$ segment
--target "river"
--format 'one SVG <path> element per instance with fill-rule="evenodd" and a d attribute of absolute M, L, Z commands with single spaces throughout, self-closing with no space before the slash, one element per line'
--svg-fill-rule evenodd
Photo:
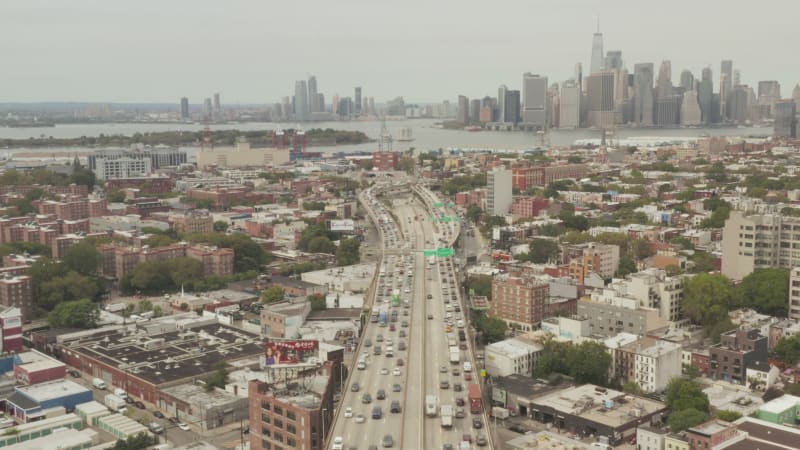
<path fill-rule="evenodd" d="M 440 129 L 433 125 L 439 120 L 429 119 L 386 121 L 389 132 L 395 137 L 399 136 L 401 128 L 411 128 L 414 140 L 409 142 L 393 142 L 393 150 L 403 150 L 413 147 L 418 149 L 433 150 L 440 148 L 528 149 L 540 146 L 541 138 L 536 133 L 516 132 L 492 132 L 486 131 L 474 132 Z M 130 135 L 137 133 L 172 131 L 200 131 L 204 126 L 200 124 L 122 123 L 102 124 L 66 124 L 53 127 L 11 128 L 0 128 L 0 138 L 23 139 L 44 137 L 65 138 L 105 135 Z M 672 139 L 676 140 L 696 138 L 702 136 L 769 136 L 773 133 L 770 127 L 744 128 L 639 129 L 635 128 L 619 128 L 616 132 L 617 140 L 634 139 Z M 382 124 L 378 121 L 337 121 L 309 123 L 302 124 L 302 128 L 329 128 L 342 130 L 361 131 L 371 138 L 378 139 Z M 587 129 L 568 130 L 552 129 L 549 134 L 550 144 L 556 146 L 570 146 L 577 140 L 594 139 L 599 138 L 599 131 Z M 237 123 L 209 125 L 211 130 L 238 129 L 244 131 L 267 130 L 298 127 L 296 123 Z M 333 150 L 348 152 L 377 150 L 379 144 L 373 142 L 363 144 L 334 147 L 318 147 L 322 151 Z M 73 148 L 15 148 L 6 151 L 11 153 L 28 152 L 53 152 L 82 150 Z"/>

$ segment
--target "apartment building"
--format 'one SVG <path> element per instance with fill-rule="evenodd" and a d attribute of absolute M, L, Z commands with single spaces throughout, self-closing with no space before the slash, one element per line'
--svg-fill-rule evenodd
<path fill-rule="evenodd" d="M 681 319 L 681 304 L 684 295 L 683 291 L 684 281 L 687 277 L 682 275 L 676 276 L 667 276 L 666 271 L 654 268 L 650 268 L 630 275 L 624 280 L 611 286 L 619 286 L 619 290 L 639 300 L 641 304 L 649 308 L 659 309 L 661 317 L 671 322 L 675 322 Z"/>
<path fill-rule="evenodd" d="M 549 296 L 549 283 L 531 278 L 524 278 L 513 275 L 508 274 L 495 277 L 492 282 L 492 301 L 490 307 L 490 315 L 504 321 L 511 326 L 527 331 L 537 328 L 545 316 L 545 311 Z"/>
<path fill-rule="evenodd" d="M 179 243 L 166 246 L 152 248 L 129 246 L 122 246 L 115 244 L 105 244 L 97 247 L 101 254 L 101 270 L 103 275 L 114 278 L 120 279 L 126 274 L 132 272 L 138 263 L 160 260 L 168 260 L 183 257 L 189 257 L 199 260 L 203 263 L 203 276 L 216 275 L 229 275 L 233 273 L 234 253 L 233 249 L 200 245 L 191 247 L 185 243 Z"/>
<path fill-rule="evenodd" d="M 487 173 L 487 184 L 486 209 L 489 214 L 496 215 L 506 215 L 510 210 L 512 199 L 512 188 L 511 171 L 501 168 L 496 168 Z"/>
<path fill-rule="evenodd" d="M 579 284 L 584 284 L 586 277 L 590 274 L 595 273 L 604 279 L 609 279 L 613 277 L 616 272 L 619 265 L 620 255 L 619 246 L 611 244 L 587 243 L 575 245 L 567 246 L 564 251 L 565 263 L 569 264 L 569 273 L 571 278 Z"/>
<path fill-rule="evenodd" d="M 789 302 L 788 317 L 795 320 L 800 320 L 800 267 L 795 267 L 791 269 L 790 276 Z"/>
<path fill-rule="evenodd" d="M 485 368 L 488 373 L 493 376 L 508 376 L 514 374 L 524 375 L 529 377 L 533 375 L 540 352 L 544 349 L 543 345 L 522 337 L 517 337 L 489 344 L 485 349 Z"/>
<path fill-rule="evenodd" d="M 534 218 L 538 216 L 540 212 L 546 209 L 549 205 L 548 199 L 541 197 L 522 197 L 514 199 L 511 208 L 511 213 L 516 216 L 527 218 Z"/>
<path fill-rule="evenodd" d="M 763 214 L 747 215 L 740 211 L 731 211 L 730 216 L 723 229 L 722 242 L 722 273 L 733 280 L 740 280 L 751 273 L 756 269 L 777 267 L 790 269 L 794 267 L 800 266 L 800 218 L 774 214 Z"/>
<path fill-rule="evenodd" d="M 214 221 L 211 215 L 206 210 L 190 210 L 183 214 L 170 215 L 168 220 L 173 230 L 179 233 L 210 233 L 214 231 L 213 228 Z"/>
<path fill-rule="evenodd" d="M 33 306 L 33 286 L 32 277 L 27 275 L 13 274 L 7 272 L 0 275 L 0 304 L 8 308 L 18 308 L 24 320 L 32 318 Z"/>
<path fill-rule="evenodd" d="M 682 370 L 682 349 L 679 344 L 660 340 L 650 341 L 643 339 L 638 342 L 630 345 L 635 345 L 634 368 L 634 377 L 631 381 L 637 382 L 644 392 L 659 392 L 666 388 L 672 378 L 681 376 Z"/>
<path fill-rule="evenodd" d="M 713 379 L 719 379 L 737 384 L 746 385 L 746 368 L 756 361 L 766 362 L 768 355 L 768 338 L 762 335 L 758 329 L 735 329 L 721 335 L 719 344 L 714 345 L 709 348 L 710 355 L 709 370 L 709 376 Z"/>
<path fill-rule="evenodd" d="M 646 308 L 639 305 L 639 301 L 633 298 L 619 296 L 615 290 L 606 288 L 592 293 L 590 300 L 579 300 L 577 308 L 578 315 L 588 317 L 590 330 L 593 334 L 609 337 L 621 332 L 625 332 L 642 336 L 651 331 L 668 326 L 668 322 L 660 316 L 659 310 L 652 308 Z"/>
<path fill-rule="evenodd" d="M 381 171 L 392 171 L 397 169 L 399 162 L 399 153 L 395 152 L 373 152 L 372 157 L 373 169 Z"/>

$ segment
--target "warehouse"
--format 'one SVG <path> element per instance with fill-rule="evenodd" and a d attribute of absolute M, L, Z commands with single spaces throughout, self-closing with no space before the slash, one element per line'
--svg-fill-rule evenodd
<path fill-rule="evenodd" d="M 93 400 L 92 391 L 70 380 L 59 380 L 30 386 L 21 386 L 16 388 L 16 392 L 6 399 L 6 410 L 9 415 L 14 416 L 17 421 L 23 423 L 41 417 L 48 409 L 62 407 L 69 411 L 74 409 L 76 405 Z"/>

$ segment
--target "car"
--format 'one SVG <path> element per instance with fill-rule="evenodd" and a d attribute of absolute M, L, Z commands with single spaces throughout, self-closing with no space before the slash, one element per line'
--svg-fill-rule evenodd
<path fill-rule="evenodd" d="M 458 407 L 456 408 L 455 417 L 458 418 L 464 418 L 465 416 L 465 409 L 462 407 Z"/>
<path fill-rule="evenodd" d="M 386 394 L 384 390 L 383 389 L 379 389 L 377 392 L 376 397 L 377 400 L 382 400 L 386 398 Z"/>
<path fill-rule="evenodd" d="M 69 370 L 68 373 L 74 378 L 79 378 L 81 377 L 81 373 L 76 370 Z"/>
<path fill-rule="evenodd" d="M 132 397 L 126 395 L 124 398 L 125 402 L 128 404 L 134 404 L 135 401 L 134 400 Z"/>
<path fill-rule="evenodd" d="M 171 424 L 176 425 L 179 423 L 179 419 L 177 417 L 173 416 L 171 418 L 170 416 L 168 420 Z"/>
<path fill-rule="evenodd" d="M 400 376 L 401 374 L 401 372 L 399 368 L 394 368 L 392 372 L 393 376 Z"/>
<path fill-rule="evenodd" d="M 428 320 L 432 320 L 434 318 L 432 314 L 428 314 L 427 317 Z"/>
<path fill-rule="evenodd" d="M 483 424 L 481 419 L 477 417 L 473 417 L 472 420 L 472 427 L 476 429 L 479 429 L 483 427 Z"/>
<path fill-rule="evenodd" d="M 508 429 L 514 432 L 521 434 L 524 434 L 528 431 L 519 425 L 513 425 L 509 427 L 508 428 Z"/>
<path fill-rule="evenodd" d="M 471 445 L 473 438 L 472 440 L 472 435 L 468 433 L 464 433 L 462 436 L 462 441 L 465 441 L 470 443 Z"/>
<path fill-rule="evenodd" d="M 383 342 L 384 339 L 382 334 L 378 334 L 376 338 L 376 342 Z"/>
<path fill-rule="evenodd" d="M 153 416 L 160 419 L 164 419 L 165 418 L 164 414 L 159 411 L 154 411 L 153 414 Z"/>
<path fill-rule="evenodd" d="M 396 328 L 394 324 L 390 324 L 389 329 L 389 331 L 393 331 L 392 332 L 396 330 Z"/>
<path fill-rule="evenodd" d="M 399 413 L 401 412 L 401 408 L 399 400 L 394 400 L 391 402 L 390 411 L 392 413 Z"/>
<path fill-rule="evenodd" d="M 396 362 L 397 366 L 403 366 L 404 364 L 404 360 L 402 358 L 398 358 Z"/>
<path fill-rule="evenodd" d="M 461 342 L 459 346 L 460 349 L 463 350 L 467 350 L 467 346 L 466 342 Z"/>
<path fill-rule="evenodd" d="M 334 450 L 343 450 L 344 446 L 343 441 L 343 437 L 339 436 L 336 436 L 333 441 L 331 449 Z"/>
<path fill-rule="evenodd" d="M 400 330 L 398 335 L 401 339 L 402 338 L 406 337 L 406 333 L 405 330 Z"/>
<path fill-rule="evenodd" d="M 479 434 L 476 438 L 476 443 L 477 445 L 482 447 L 488 445 L 488 440 L 486 436 L 482 434 Z"/>
<path fill-rule="evenodd" d="M 449 381 L 445 380 L 441 380 L 439 384 L 441 390 L 442 389 L 449 389 L 450 385 Z"/>
<path fill-rule="evenodd" d="M 460 375 L 460 371 L 458 367 L 454 367 L 451 372 L 453 376 L 458 376 Z"/>
<path fill-rule="evenodd" d="M 368 347 L 372 346 L 372 343 L 371 339 L 367 338 L 366 340 L 365 338 L 364 345 L 366 347 Z"/>
<path fill-rule="evenodd" d="M 401 327 L 405 328 L 409 327 L 409 322 L 405 320 L 401 322 Z"/>
<path fill-rule="evenodd" d="M 367 404 L 368 404 L 372 402 L 372 398 L 370 394 L 368 393 L 364 393 L 361 398 L 362 403 Z"/>
<path fill-rule="evenodd" d="M 348 407 L 345 409 L 344 416 L 345 418 L 349 418 L 353 417 L 353 411 L 352 407 Z"/>
<path fill-rule="evenodd" d="M 403 311 L 403 315 L 406 316 L 410 315 L 409 314 L 409 312 L 407 309 Z M 407 303 L 406 306 L 407 308 Z"/>
<path fill-rule="evenodd" d="M 190 429 L 189 425 L 181 422 L 182 423 L 178 423 L 177 427 L 184 431 L 189 431 Z"/>
<path fill-rule="evenodd" d="M 381 419 L 382 417 L 382 409 L 378 406 L 377 406 L 373 408 L 372 413 L 372 419 L 377 420 Z"/>
<path fill-rule="evenodd" d="M 145 405 L 140 401 L 135 401 L 134 404 L 135 407 L 139 409 L 145 409 Z"/>
<path fill-rule="evenodd" d="M 427 300 L 428 298 L 429 300 L 433 298 L 432 295 L 433 294 L 428 294 L 427 296 Z"/>
<path fill-rule="evenodd" d="M 351 385 L 351 392 L 359 392 L 360 390 L 360 386 L 358 382 L 353 382 Z"/>
<path fill-rule="evenodd" d="M 393 384 L 392 391 L 395 392 L 401 392 L 402 390 L 402 386 L 399 384 Z"/>
<path fill-rule="evenodd" d="M 443 365 L 441 365 L 439 371 L 441 373 L 447 373 L 447 366 Z"/>
<path fill-rule="evenodd" d="M 394 442 L 392 436 L 387 434 L 383 438 L 382 442 L 382 446 L 385 448 L 389 448 L 393 447 Z"/>
<path fill-rule="evenodd" d="M 470 381 L 472 380 L 472 376 L 469 372 L 465 372 L 464 375 L 465 382 L 466 381 Z"/>
<path fill-rule="evenodd" d="M 454 383 L 453 388 L 454 391 L 459 392 L 463 391 L 463 385 L 460 383 Z"/>
<path fill-rule="evenodd" d="M 387 338 L 385 341 L 386 345 L 388 346 L 392 346 L 393 344 L 393 340 L 391 338 Z"/>
<path fill-rule="evenodd" d="M 405 341 L 400 341 L 398 344 L 398 350 L 402 351 L 406 349 L 406 346 Z"/>
<path fill-rule="evenodd" d="M 366 417 L 362 414 L 357 414 L 354 419 L 355 423 L 363 423 L 366 421 Z"/>
<path fill-rule="evenodd" d="M 463 407 L 465 405 L 465 401 L 464 399 L 459 397 L 460 398 L 456 398 L 456 405 L 459 406 Z"/>
<path fill-rule="evenodd" d="M 454 448 L 452 444 L 446 443 L 442 445 L 442 450 L 454 450 Z"/>

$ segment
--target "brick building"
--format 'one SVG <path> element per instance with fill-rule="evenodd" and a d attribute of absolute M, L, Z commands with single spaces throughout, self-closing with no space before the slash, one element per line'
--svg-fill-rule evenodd
<path fill-rule="evenodd" d="M 486 189 L 476 189 L 471 191 L 458 192 L 455 198 L 455 202 L 457 206 L 467 208 L 472 205 L 475 205 L 483 209 L 486 195 Z"/>
<path fill-rule="evenodd" d="M 28 275 L 5 273 L 0 274 L 0 304 L 6 307 L 14 307 L 19 309 L 23 318 L 27 320 L 31 318 L 33 305 L 33 287 L 32 278 Z"/>
<path fill-rule="evenodd" d="M 181 215 L 170 215 L 168 220 L 173 230 L 179 233 L 209 233 L 213 232 L 213 225 L 214 221 L 208 211 L 202 210 L 190 210 Z"/>
<path fill-rule="evenodd" d="M 203 269 L 204 276 L 215 275 L 229 275 L 233 273 L 234 249 L 199 245 L 190 247 L 187 243 L 178 243 L 166 246 L 150 248 L 123 246 L 116 244 L 105 244 L 97 247 L 101 254 L 101 262 L 100 267 L 103 275 L 113 278 L 120 279 L 126 274 L 134 270 L 135 266 L 140 263 L 161 260 L 168 260 L 183 257 L 188 257 L 200 260 L 203 264 Z"/>
<path fill-rule="evenodd" d="M 610 244 L 586 243 L 566 247 L 564 252 L 565 260 L 564 262 L 569 264 L 569 273 L 571 278 L 580 284 L 584 284 L 586 278 L 590 273 L 595 273 L 604 279 L 609 279 L 613 277 L 618 268 L 620 257 L 619 255 L 620 251 L 619 246 Z"/>
<path fill-rule="evenodd" d="M 719 379 L 730 382 L 743 385 L 747 384 L 746 368 L 756 361 L 766 362 L 768 357 L 768 337 L 762 335 L 758 329 L 735 329 L 721 335 L 719 344 L 715 344 L 709 348 L 710 357 L 709 366 L 709 376 L 713 379 Z"/>
<path fill-rule="evenodd" d="M 399 153 L 395 152 L 373 152 L 372 155 L 373 169 L 383 171 L 392 171 L 397 169 L 399 162 Z"/>
<path fill-rule="evenodd" d="M 511 326 L 516 326 L 529 331 L 535 329 L 545 316 L 545 310 L 549 297 L 549 284 L 543 281 L 511 275 L 503 275 L 494 277 L 492 284 L 492 299 L 490 307 L 490 315 L 499 319 L 503 320 Z"/>
<path fill-rule="evenodd" d="M 141 193 L 148 194 L 163 193 L 172 191 L 174 187 L 174 182 L 171 178 L 163 176 L 151 176 L 153 177 L 119 178 L 106 180 L 105 185 L 105 190 L 109 192 L 117 190 L 130 189 L 139 189 Z"/>
<path fill-rule="evenodd" d="M 540 197 L 520 197 L 514 199 L 511 208 L 511 213 L 516 216 L 527 218 L 533 218 L 538 216 L 541 211 L 546 209 L 549 205 L 548 199 Z"/>
<path fill-rule="evenodd" d="M 555 181 L 563 179 L 577 179 L 585 177 L 588 173 L 588 167 L 582 164 L 564 164 L 566 165 L 542 166 L 529 166 L 521 165 L 512 168 L 512 187 L 524 191 L 529 188 L 539 186 L 545 186 Z"/>

